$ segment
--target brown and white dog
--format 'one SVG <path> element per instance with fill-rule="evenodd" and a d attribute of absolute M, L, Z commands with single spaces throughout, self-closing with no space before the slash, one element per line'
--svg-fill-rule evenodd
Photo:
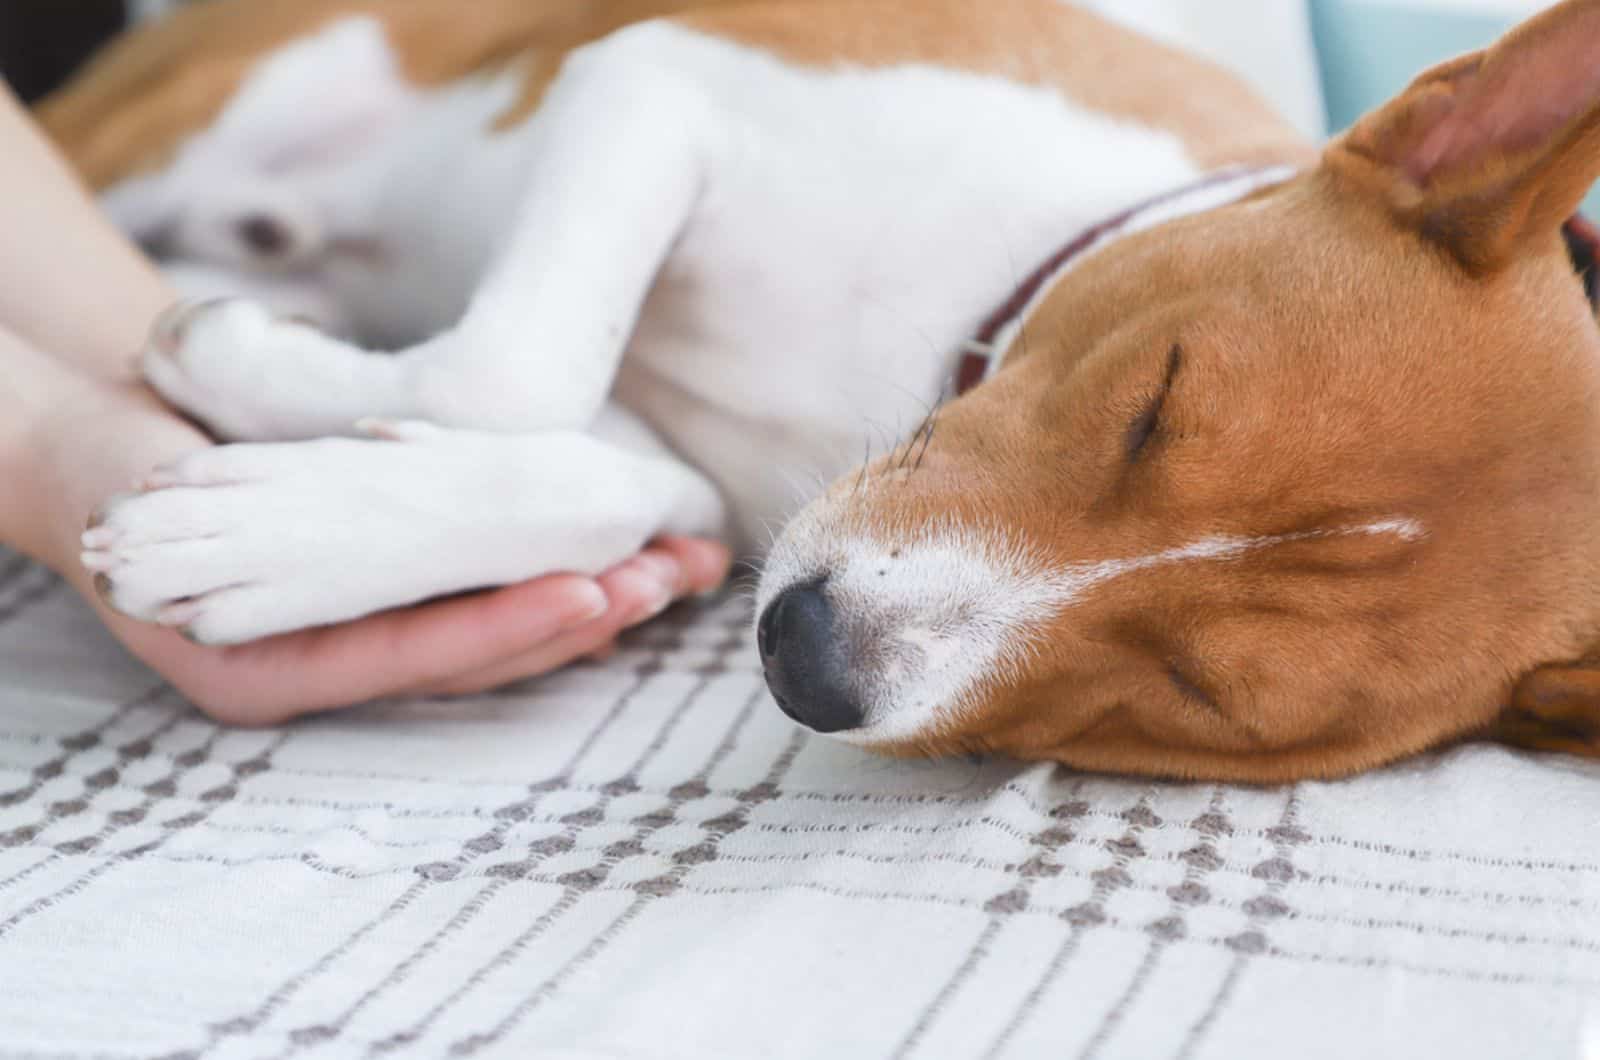
<path fill-rule="evenodd" d="M 761 651 L 777 701 L 799 722 L 890 753 L 990 751 L 1102 770 L 1260 781 L 1344 774 L 1471 734 L 1593 754 L 1599 728 L 1600 532 L 1600 334 L 1562 231 L 1600 167 L 1600 0 L 1569 0 L 1484 52 L 1441 66 L 1319 153 L 1226 74 L 1050 0 L 608 0 L 282 0 L 217 0 L 118 44 L 40 115 L 122 224 L 169 259 L 180 284 L 258 296 L 189 306 L 162 321 L 142 362 L 153 386 L 231 441 L 160 472 L 86 534 L 85 564 L 106 574 L 115 606 L 214 642 L 239 641 L 550 571 L 606 568 L 656 533 L 733 530 L 746 545 L 783 520 L 759 587 Z M 795 517 L 794 477 L 837 479 Z M 862 463 L 866 438 L 921 424 Z M 939 405 L 951 380 L 987 377 L 969 393 Z"/>

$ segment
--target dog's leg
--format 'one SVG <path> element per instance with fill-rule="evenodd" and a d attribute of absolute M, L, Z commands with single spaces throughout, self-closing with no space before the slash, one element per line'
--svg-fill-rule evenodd
<path fill-rule="evenodd" d="M 162 256 L 229 267 L 302 268 L 322 257 L 332 239 L 351 240 L 360 236 L 360 217 L 341 216 L 342 231 L 331 228 L 326 212 L 341 205 L 328 189 L 355 184 L 350 175 L 415 117 L 421 95 L 405 81 L 381 20 L 370 16 L 343 17 L 257 61 L 211 127 L 184 142 L 173 158 L 154 170 L 131 176 L 105 189 L 99 203 L 122 231 Z M 137 130 L 123 129 L 113 140 L 135 140 Z M 107 123 L 127 116 L 112 114 Z"/>
<path fill-rule="evenodd" d="M 554 431 L 533 435 L 511 435 L 381 421 L 365 425 L 375 440 L 331 439 L 289 444 L 239 445 L 202 450 L 153 475 L 140 492 L 113 500 L 85 536 L 84 564 L 99 573 L 101 590 L 111 605 L 131 616 L 172 626 L 205 643 L 233 643 L 343 620 L 453 592 L 506 584 L 554 571 L 597 573 L 625 558 L 658 533 L 707 534 L 721 529 L 721 501 L 706 480 L 670 455 L 641 424 L 612 406 L 597 419 L 593 433 Z"/>
<path fill-rule="evenodd" d="M 657 27 L 643 24 L 572 55 L 535 116 L 514 136 L 527 136 L 528 177 L 508 236 L 458 325 L 399 356 L 367 353 L 328 338 L 309 327 L 276 319 L 249 303 L 231 302 L 191 308 L 158 330 L 145 360 L 148 378 L 161 392 L 226 437 L 249 440 L 303 438 L 350 432 L 355 421 L 372 415 L 502 431 L 581 427 L 600 410 L 653 279 L 691 213 L 709 163 L 715 125 L 692 78 L 665 67 L 653 42 Z"/>
<path fill-rule="evenodd" d="M 326 334 L 349 335 L 355 331 L 355 323 L 340 301 L 314 273 L 257 271 L 184 261 L 162 263 L 161 270 L 167 283 L 185 299 L 196 303 L 236 298 L 249 299 L 269 309 L 272 313 L 312 323 Z"/>

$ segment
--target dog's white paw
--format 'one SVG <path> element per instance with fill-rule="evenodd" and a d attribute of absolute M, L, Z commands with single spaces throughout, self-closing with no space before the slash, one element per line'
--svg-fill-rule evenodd
<path fill-rule="evenodd" d="M 345 378 L 343 387 L 331 386 L 330 374 L 350 375 L 349 366 L 372 356 L 346 347 L 302 322 L 279 318 L 256 303 L 241 298 L 181 303 L 162 314 L 153 328 L 142 357 L 143 375 L 158 392 L 225 440 L 268 441 L 313 438 L 345 430 L 354 418 L 348 405 L 360 399 L 359 380 Z"/>
<path fill-rule="evenodd" d="M 640 497 L 650 489 L 628 462 L 622 471 L 601 461 L 627 460 L 603 444 L 580 434 L 520 437 L 446 430 L 423 423 L 368 420 L 360 428 L 374 440 L 330 439 L 290 444 L 234 445 L 201 450 L 147 476 L 135 492 L 108 501 L 84 535 L 82 560 L 109 605 L 132 617 L 172 627 L 205 644 L 230 644 L 351 619 L 453 592 L 505 584 L 557 570 L 596 574 L 636 551 L 660 524 Z"/>
<path fill-rule="evenodd" d="M 404 455 L 377 452 L 402 446 L 339 439 L 295 445 L 218 447 L 196 453 L 149 475 L 136 492 L 114 498 L 101 509 L 83 536 L 83 566 L 96 573 L 96 585 L 109 606 L 132 617 L 169 626 L 204 644 L 232 644 L 352 618 L 425 595 L 398 553 L 413 544 L 398 499 L 404 497 Z"/>

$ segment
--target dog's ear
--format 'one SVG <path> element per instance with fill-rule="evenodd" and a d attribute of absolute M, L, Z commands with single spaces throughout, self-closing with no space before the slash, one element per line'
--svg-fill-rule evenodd
<path fill-rule="evenodd" d="M 1510 706 L 1497 718 L 1488 735 L 1494 739 L 1525 748 L 1600 757 L 1600 656 L 1572 663 L 1544 666 L 1525 676 L 1514 689 Z"/>
<path fill-rule="evenodd" d="M 1379 186 L 1397 216 L 1428 238 L 1446 247 L 1470 270 L 1478 274 L 1503 266 L 1534 241 L 1552 241 L 1600 173 L 1600 0 L 1567 0 L 1517 28 L 1488 50 L 1462 57 L 1426 72 L 1394 101 L 1366 117 L 1329 147 L 1328 164 Z"/>

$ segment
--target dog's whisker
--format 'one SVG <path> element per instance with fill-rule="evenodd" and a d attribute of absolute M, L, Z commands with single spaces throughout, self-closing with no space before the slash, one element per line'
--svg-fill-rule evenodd
<path fill-rule="evenodd" d="M 937 424 L 937 417 L 929 419 L 926 432 L 924 436 L 921 449 L 912 468 L 913 474 L 920 469 L 932 441 Z"/>
<path fill-rule="evenodd" d="M 866 418 L 866 421 L 881 442 L 886 452 L 893 452 L 895 445 L 895 440 L 898 436 L 898 431 L 891 431 L 882 424 L 874 419 Z"/>
<path fill-rule="evenodd" d="M 913 474 L 920 468 L 932 441 L 937 422 L 937 417 L 947 399 L 948 387 L 942 387 L 935 402 L 930 408 L 927 416 L 918 430 L 917 437 L 911 445 L 915 447 L 917 439 L 921 444 L 912 467 Z"/>
<path fill-rule="evenodd" d="M 902 468 L 911 460 L 913 452 L 917 450 L 918 441 L 922 442 L 922 450 L 916 456 L 916 466 L 920 466 L 922 456 L 926 451 L 927 440 L 931 440 L 932 426 L 937 413 L 943 402 L 943 389 L 935 402 L 927 407 L 927 412 L 906 445 L 904 454 L 897 467 Z"/>
<path fill-rule="evenodd" d="M 852 490 L 853 494 L 860 492 L 866 480 L 871 459 L 871 442 L 870 437 L 866 439 L 865 452 L 861 468 L 855 484 Z"/>

